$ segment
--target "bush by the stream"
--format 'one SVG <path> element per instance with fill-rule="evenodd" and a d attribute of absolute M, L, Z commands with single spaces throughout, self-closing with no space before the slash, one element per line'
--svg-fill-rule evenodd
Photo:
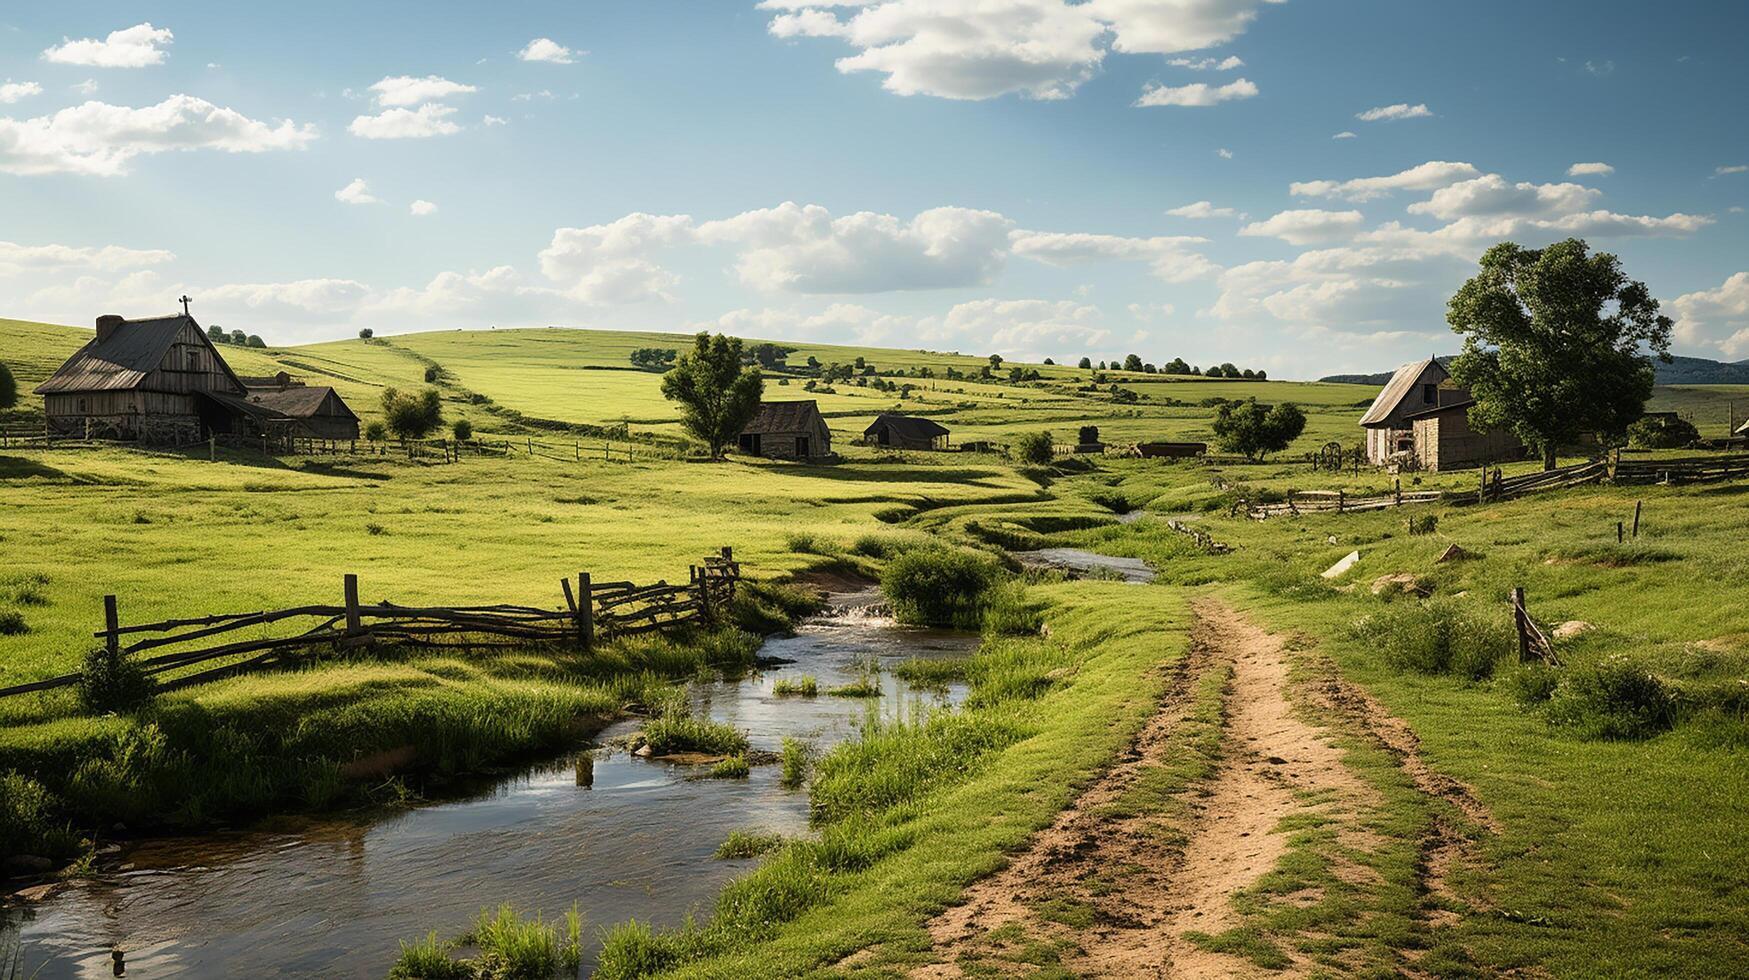
<path fill-rule="evenodd" d="M 683 715 L 669 715 L 653 719 L 646 724 L 642 731 L 643 744 L 648 745 L 654 755 L 659 756 L 688 751 L 730 756 L 744 754 L 748 747 L 747 736 L 731 726 Z"/>
<path fill-rule="evenodd" d="M 1631 656 L 1616 654 L 1591 663 L 1566 668 L 1548 700 L 1547 717 L 1554 724 L 1571 729 L 1586 737 L 1610 739 L 1646 739 L 1673 727 L 1678 704 L 1669 687 L 1647 665 Z"/>
<path fill-rule="evenodd" d="M 83 662 L 78 689 L 79 701 L 87 710 L 96 713 L 131 711 L 151 700 L 155 683 L 138 662 L 120 653 L 111 654 L 106 647 L 97 647 L 88 652 Z"/>
<path fill-rule="evenodd" d="M 740 629 L 756 636 L 790 633 L 801 619 L 825 608 L 818 592 L 798 586 L 760 582 L 743 581 L 737 588 L 736 596 L 730 607 L 729 617 Z"/>
<path fill-rule="evenodd" d="M 1510 625 L 1459 599 L 1439 598 L 1425 601 L 1393 603 L 1355 623 L 1354 633 L 1380 652 L 1386 663 L 1396 668 L 1432 675 L 1452 675 L 1474 681 L 1490 678 L 1498 664 L 1514 653 L 1516 640 Z"/>
<path fill-rule="evenodd" d="M 906 552 L 889 562 L 882 574 L 881 585 L 897 619 L 908 624 L 977 629 L 982 623 L 986 594 L 997 581 L 1000 571 L 992 560 L 966 551 L 933 548 Z"/>
<path fill-rule="evenodd" d="M 1007 582 L 990 590 L 982 624 L 984 633 L 991 636 L 1010 635 L 1030 635 L 1038 633 L 1043 623 L 1042 613 L 1037 603 L 1029 599 L 1025 587 L 1018 582 Z"/>

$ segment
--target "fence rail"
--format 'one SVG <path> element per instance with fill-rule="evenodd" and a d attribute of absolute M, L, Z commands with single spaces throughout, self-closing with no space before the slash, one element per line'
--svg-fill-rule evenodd
<path fill-rule="evenodd" d="M 312 648 L 348 649 L 382 643 L 405 646 L 486 649 L 552 644 L 590 649 L 597 640 L 653 632 L 696 621 L 711 620 L 734 599 L 741 575 L 731 547 L 691 567 L 687 585 L 638 585 L 629 581 L 594 584 L 588 572 L 560 580 L 566 607 L 553 609 L 510 603 L 452 606 L 406 606 L 384 600 L 368 604 L 360 602 L 357 575 L 343 576 L 341 605 L 311 604 L 276 610 L 220 614 L 123 625 L 114 595 L 104 597 L 105 625 L 93 633 L 113 657 L 131 657 L 150 677 L 223 659 L 231 662 L 157 683 L 156 690 L 168 691 L 284 663 Z M 0 698 L 78 685 L 83 675 L 72 673 L 0 689 Z M 207 646 L 201 643 L 247 630 L 258 631 L 254 636 L 228 638 Z M 268 628 L 297 621 L 288 631 Z M 181 648 L 142 657 L 150 650 Z"/>

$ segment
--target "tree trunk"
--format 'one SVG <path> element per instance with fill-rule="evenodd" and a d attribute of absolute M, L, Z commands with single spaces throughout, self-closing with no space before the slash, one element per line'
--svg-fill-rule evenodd
<path fill-rule="evenodd" d="M 1557 468 L 1556 453 L 1555 447 L 1552 443 L 1544 444 L 1543 451 L 1543 459 L 1544 471 L 1551 471 Z"/>

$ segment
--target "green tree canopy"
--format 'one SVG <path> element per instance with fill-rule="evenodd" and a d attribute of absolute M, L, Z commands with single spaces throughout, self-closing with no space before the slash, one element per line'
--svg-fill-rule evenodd
<path fill-rule="evenodd" d="M 1257 459 L 1266 453 L 1284 450 L 1303 432 L 1307 420 L 1303 412 L 1296 404 L 1285 403 L 1270 407 L 1259 405 L 1254 396 L 1241 403 L 1222 403 L 1212 426 L 1221 449 Z"/>
<path fill-rule="evenodd" d="M 1091 358 L 1084 356 L 1078 361 L 1078 367 L 1082 369 L 1091 369 L 1092 365 Z"/>
<path fill-rule="evenodd" d="M 630 362 L 635 366 L 642 368 L 656 370 L 665 370 L 671 366 L 677 355 L 677 351 L 673 349 L 652 348 L 648 347 L 633 350 L 630 356 Z"/>
<path fill-rule="evenodd" d="M 8 409 L 14 407 L 17 402 L 17 385 L 14 377 L 6 365 L 0 363 L 0 409 Z"/>
<path fill-rule="evenodd" d="M 1138 354 L 1132 353 L 1127 355 L 1123 363 L 1123 370 L 1135 372 L 1141 372 L 1144 363 Z"/>
<path fill-rule="evenodd" d="M 1647 350 L 1668 361 L 1672 325 L 1644 284 L 1627 278 L 1616 255 L 1590 252 L 1585 241 L 1569 239 L 1542 249 L 1526 249 L 1508 241 L 1493 246 L 1480 259 L 1480 270 L 1449 301 L 1447 319 L 1453 330 L 1464 336 L 1463 351 L 1450 366 L 1454 380 L 1468 388 L 1476 402 L 1469 412 L 1470 423 L 1485 431 L 1505 428 L 1542 454 L 1545 470 L 1554 468 L 1556 450 L 1589 432 L 1617 441 L 1642 414 L 1654 386 L 1654 372 Z"/>
<path fill-rule="evenodd" d="M 392 387 L 383 390 L 382 401 L 384 420 L 388 429 L 401 439 L 421 439 L 440 428 L 444 422 L 440 395 L 435 388 L 427 388 L 416 395 L 403 393 Z"/>
<path fill-rule="evenodd" d="M 1046 464 L 1052 462 L 1054 456 L 1053 439 L 1048 431 L 1025 432 L 1016 437 L 1013 447 L 1014 454 L 1020 461 L 1035 464 Z"/>
<path fill-rule="evenodd" d="M 681 405 L 683 426 L 694 436 L 707 444 L 712 458 L 720 457 L 724 447 L 733 442 L 758 411 L 763 388 L 763 379 L 757 367 L 744 367 L 741 339 L 701 332 L 696 336 L 693 350 L 681 356 L 673 369 L 663 376 L 662 389 L 664 397 Z"/>

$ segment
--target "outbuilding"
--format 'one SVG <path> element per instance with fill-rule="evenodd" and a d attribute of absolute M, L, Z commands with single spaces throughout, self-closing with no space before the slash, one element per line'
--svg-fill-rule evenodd
<path fill-rule="evenodd" d="M 738 436 L 738 447 L 743 453 L 771 458 L 794 459 L 814 459 L 831 455 L 831 434 L 814 400 L 762 402 L 758 413 Z"/>
<path fill-rule="evenodd" d="M 294 421 L 295 435 L 319 440 L 346 441 L 357 440 L 360 432 L 360 420 L 333 388 L 324 386 L 308 386 L 298 381 L 269 387 L 250 385 L 246 400 Z"/>
<path fill-rule="evenodd" d="M 35 390 L 42 395 L 49 436 L 131 440 L 167 445 L 193 442 L 214 431 L 233 432 L 235 413 L 222 399 L 243 399 L 247 390 L 217 352 L 207 335 L 190 315 L 178 314 L 133 320 L 110 314 L 96 318 L 96 335 Z"/>
<path fill-rule="evenodd" d="M 1435 358 L 1430 358 L 1401 366 L 1382 389 L 1360 421 L 1360 425 L 1366 430 L 1366 453 L 1369 463 L 1380 466 L 1399 453 L 1411 453 L 1415 450 L 1414 431 L 1409 416 L 1445 405 L 1469 400 L 1469 391 L 1450 384 L 1450 372 Z"/>
<path fill-rule="evenodd" d="M 1522 458 L 1524 451 L 1523 443 L 1507 429 L 1481 432 L 1470 425 L 1468 411 L 1475 401 L 1463 400 L 1416 413 L 1406 417 L 1412 429 L 1414 457 L 1419 468 L 1429 471 L 1456 470 Z"/>
<path fill-rule="evenodd" d="M 894 414 L 881 414 L 865 429 L 864 439 L 868 444 L 897 449 L 928 450 L 943 450 L 948 448 L 950 431 L 932 419 Z"/>

